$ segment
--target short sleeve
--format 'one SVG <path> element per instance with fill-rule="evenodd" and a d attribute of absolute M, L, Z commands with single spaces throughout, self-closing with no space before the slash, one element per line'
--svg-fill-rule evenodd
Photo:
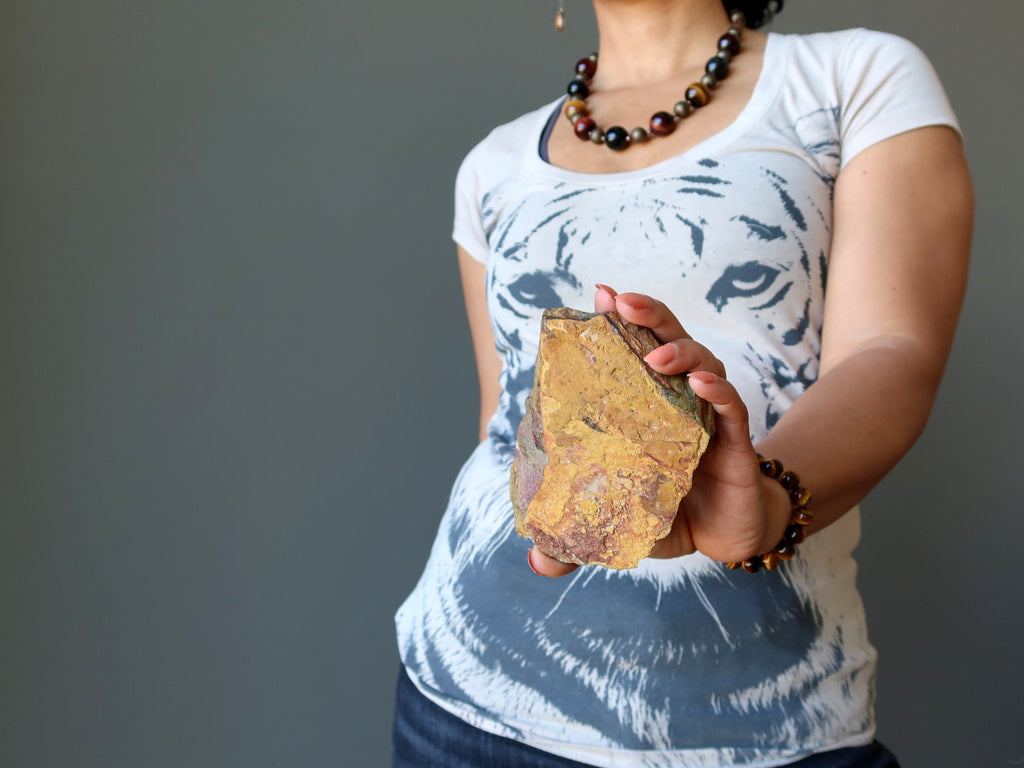
<path fill-rule="evenodd" d="M 457 245 L 461 246 L 471 257 L 482 263 L 486 263 L 488 252 L 488 244 L 482 221 L 482 212 L 479 174 L 477 169 L 480 152 L 478 147 L 466 156 L 461 165 L 456 178 L 454 219 L 452 236 Z"/>
<path fill-rule="evenodd" d="M 959 126 L 947 96 L 931 63 L 922 51 L 907 40 L 890 34 L 867 30 L 858 30 L 846 47 L 840 63 L 840 111 L 841 167 L 848 163 L 863 150 L 885 139 L 916 128 L 934 125 L 946 125 L 959 132 Z"/>

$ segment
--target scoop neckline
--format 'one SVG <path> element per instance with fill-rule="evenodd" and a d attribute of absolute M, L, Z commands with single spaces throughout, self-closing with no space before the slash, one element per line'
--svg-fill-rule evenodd
<path fill-rule="evenodd" d="M 612 184 L 647 179 L 668 173 L 680 166 L 690 164 L 695 157 L 706 157 L 734 140 L 761 118 L 774 101 L 784 77 L 785 69 L 782 65 L 788 48 L 786 35 L 770 32 L 767 35 L 761 70 L 749 100 L 733 121 L 723 129 L 679 154 L 643 168 L 609 173 L 589 173 L 562 168 L 544 160 L 540 155 L 540 141 L 553 112 L 565 98 L 560 97 L 538 111 L 538 116 L 530 132 L 531 140 L 524 143 L 525 167 L 532 175 L 563 182 L 593 185 Z"/>

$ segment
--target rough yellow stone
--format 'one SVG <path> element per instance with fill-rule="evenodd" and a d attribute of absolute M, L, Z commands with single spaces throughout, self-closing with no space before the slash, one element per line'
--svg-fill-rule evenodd
<path fill-rule="evenodd" d="M 684 376 L 662 376 L 648 367 L 641 358 L 659 345 L 650 330 L 628 323 L 615 313 L 591 314 L 565 308 L 544 312 L 534 384 L 519 431 L 511 475 L 511 490 L 517 532 L 551 555 L 565 562 L 602 565 L 618 569 L 635 567 L 669 531 L 682 498 L 689 491 L 693 473 L 713 431 L 713 411 L 707 403 L 695 395 Z"/>

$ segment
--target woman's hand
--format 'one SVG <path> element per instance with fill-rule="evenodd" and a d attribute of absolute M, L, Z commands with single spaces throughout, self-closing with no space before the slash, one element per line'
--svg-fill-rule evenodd
<path fill-rule="evenodd" d="M 617 294 L 607 286 L 599 286 L 594 300 L 597 312 L 617 311 L 627 321 L 649 328 L 663 344 L 644 358 L 653 370 L 666 375 L 687 374 L 693 391 L 712 405 L 716 414 L 716 432 L 694 474 L 692 488 L 682 502 L 670 534 L 656 544 L 651 556 L 657 558 L 672 558 L 699 551 L 713 559 L 724 561 L 742 560 L 770 549 L 780 540 L 789 518 L 790 506 L 786 493 L 777 482 L 766 483 L 758 468 L 755 449 L 750 440 L 747 409 L 736 390 L 727 380 L 724 365 L 706 348 L 688 335 L 680 322 L 664 304 L 647 296 L 633 293 Z M 540 575 L 561 577 L 578 566 L 559 562 L 534 547 L 529 552 L 529 565 Z"/>

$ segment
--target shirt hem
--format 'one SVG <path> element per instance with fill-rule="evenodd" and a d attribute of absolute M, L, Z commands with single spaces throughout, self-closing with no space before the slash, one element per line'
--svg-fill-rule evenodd
<path fill-rule="evenodd" d="M 685 768 L 692 766 L 702 768 L 725 768 L 729 766 L 742 766 L 746 768 L 777 768 L 814 755 L 852 747 L 866 746 L 875 740 L 876 728 L 874 724 L 866 730 L 826 744 L 805 745 L 791 749 L 769 750 L 752 747 L 714 747 L 659 750 L 626 749 L 609 746 L 580 747 L 539 737 L 530 737 L 515 729 L 486 717 L 477 711 L 439 695 L 423 683 L 412 669 L 406 668 L 406 673 L 419 691 L 433 703 L 471 726 L 496 736 L 507 738 L 550 754 L 602 768 L 651 768 L 658 765 L 667 768 Z"/>

